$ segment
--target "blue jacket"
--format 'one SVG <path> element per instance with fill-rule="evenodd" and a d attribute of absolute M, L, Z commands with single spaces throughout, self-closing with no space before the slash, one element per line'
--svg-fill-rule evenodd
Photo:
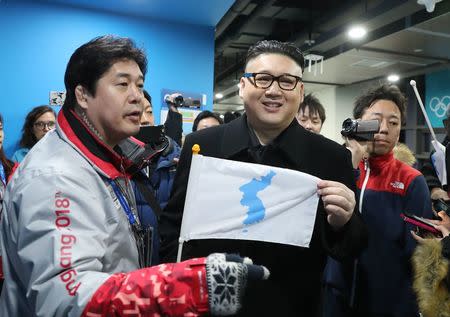
<path fill-rule="evenodd" d="M 23 160 L 26 155 L 30 150 L 29 148 L 20 148 L 13 154 L 12 159 L 13 161 L 19 163 Z"/>
<path fill-rule="evenodd" d="M 417 316 L 417 306 L 415 297 L 412 290 L 412 276 L 410 260 L 416 244 L 410 232 L 414 227 L 405 223 L 400 215 L 403 211 L 427 218 L 432 218 L 431 202 L 428 189 L 424 177 L 415 169 L 395 159 L 392 152 L 386 155 L 369 159 L 367 164 L 361 163 L 359 167 L 360 175 L 357 184 L 359 194 L 362 198 L 361 214 L 369 230 L 369 239 L 368 248 L 362 252 L 356 263 L 350 263 L 342 264 L 329 258 L 324 276 L 326 304 L 325 316 L 338 316 L 342 309 L 339 304 L 352 302 L 358 316 L 369 314 L 400 317 Z M 367 185 L 362 192 L 362 186 L 368 174 Z"/>
<path fill-rule="evenodd" d="M 156 199 L 162 209 L 164 209 L 169 199 L 172 188 L 176 170 L 177 164 L 174 160 L 179 158 L 181 150 L 179 146 L 173 141 L 173 149 L 168 155 L 159 157 L 156 167 L 152 172 L 146 183 L 149 189 L 153 192 Z M 138 214 L 141 222 L 144 227 L 149 228 L 153 231 L 152 244 L 152 259 L 151 264 L 155 265 L 159 264 L 159 254 L 160 240 L 157 217 L 155 213 L 149 205 L 142 194 L 136 186 L 135 182 L 132 182 L 135 195 Z"/>

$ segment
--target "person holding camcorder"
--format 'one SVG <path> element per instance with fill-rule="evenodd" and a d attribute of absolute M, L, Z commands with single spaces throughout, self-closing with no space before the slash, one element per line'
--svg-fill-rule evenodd
<path fill-rule="evenodd" d="M 393 150 L 399 139 L 401 124 L 405 121 L 406 107 L 406 99 L 396 86 L 383 85 L 370 90 L 356 100 L 353 112 L 354 116 L 358 121 L 350 120 L 344 122 L 342 134 L 346 137 L 346 146 L 351 152 L 357 178 L 357 186 L 359 193 L 359 209 L 369 231 L 369 246 L 354 263 L 341 263 L 329 258 L 325 275 L 325 316 L 344 316 L 351 314 L 358 316 L 390 316 L 401 317 L 418 316 L 418 310 L 415 296 L 412 290 L 412 280 L 410 259 L 416 244 L 410 233 L 414 226 L 405 223 L 400 214 L 407 213 L 427 218 L 432 216 L 429 193 L 423 176 L 412 167 L 394 158 Z"/>

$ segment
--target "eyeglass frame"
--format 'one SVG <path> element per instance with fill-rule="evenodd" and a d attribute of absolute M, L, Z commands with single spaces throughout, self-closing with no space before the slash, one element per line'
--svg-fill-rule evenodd
<path fill-rule="evenodd" d="M 293 75 L 291 74 L 283 74 L 279 76 L 275 76 L 271 74 L 262 72 L 260 73 L 256 72 L 254 73 L 245 73 L 244 72 L 243 77 L 249 79 L 249 80 L 256 88 L 267 89 L 271 87 L 274 81 L 276 81 L 280 89 L 287 91 L 294 91 L 297 86 L 299 82 L 303 82 L 302 77 Z M 295 78 L 296 80 L 294 87 L 291 89 L 282 88 L 280 84 L 279 79 L 284 76 L 290 76 Z M 268 86 L 266 87 L 261 87 L 256 84 L 255 76 L 260 74 L 267 75 L 271 76 L 272 80 Z M 254 80 L 252 81 L 248 78 L 253 78 Z"/>
<path fill-rule="evenodd" d="M 48 122 L 41 121 L 37 121 L 32 125 L 38 129 L 43 130 L 46 128 L 50 129 L 49 130 L 53 129 L 56 125 L 56 122 L 54 121 L 46 121 Z M 42 127 L 39 127 L 39 125 L 42 125 Z M 50 128 L 50 124 L 52 125 Z"/>

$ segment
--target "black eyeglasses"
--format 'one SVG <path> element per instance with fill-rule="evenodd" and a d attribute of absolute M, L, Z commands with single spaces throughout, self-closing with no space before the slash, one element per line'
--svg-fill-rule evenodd
<path fill-rule="evenodd" d="M 288 74 L 284 74 L 279 76 L 274 76 L 270 74 L 266 73 L 244 73 L 243 77 L 249 78 L 249 80 L 255 87 L 265 89 L 269 88 L 275 80 L 283 91 L 284 90 L 290 91 L 295 89 L 299 81 L 303 81 L 301 77 Z M 251 77 L 254 80 L 250 80 Z"/>
<path fill-rule="evenodd" d="M 34 123 L 34 125 L 35 127 L 41 130 L 43 130 L 47 127 L 48 129 L 52 129 L 54 128 L 56 124 L 55 121 L 48 121 L 46 122 L 42 121 L 38 121 Z"/>

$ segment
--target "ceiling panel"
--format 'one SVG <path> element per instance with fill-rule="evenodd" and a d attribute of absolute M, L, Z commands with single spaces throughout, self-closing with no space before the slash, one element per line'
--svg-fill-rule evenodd
<path fill-rule="evenodd" d="M 389 50 L 395 52 L 420 56 L 434 57 L 437 59 L 450 59 L 450 13 L 448 13 L 427 21 L 410 28 L 397 32 L 365 45 L 365 47 Z"/>

